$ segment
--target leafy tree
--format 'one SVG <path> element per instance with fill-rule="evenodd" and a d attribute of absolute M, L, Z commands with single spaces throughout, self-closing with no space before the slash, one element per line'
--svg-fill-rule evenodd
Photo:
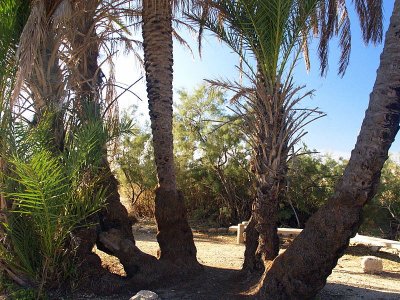
<path fill-rule="evenodd" d="M 252 196 L 251 174 L 248 170 L 248 146 L 241 131 L 237 127 L 240 121 L 228 114 L 225 105 L 224 94 L 202 86 L 190 93 L 183 91 L 179 92 L 180 98 L 176 107 L 174 127 L 177 180 L 179 184 L 183 189 L 189 213 L 192 217 L 211 218 L 223 224 L 236 223 L 248 218 Z M 133 135 L 126 136 L 122 141 L 118 163 L 123 174 L 125 188 L 129 189 L 132 200 L 136 202 L 141 198 L 153 193 L 153 189 L 156 184 L 154 160 L 150 140 L 150 134 L 147 126 L 141 127 L 137 126 Z M 129 118 L 127 112 L 122 118 Z"/>
<path fill-rule="evenodd" d="M 386 238 L 393 239 L 399 239 L 400 227 L 400 166 L 396 161 L 389 157 L 382 170 L 381 179 L 376 196 L 373 199 L 365 209 L 365 216 L 362 228 L 364 230 L 370 231 L 374 230 L 374 234 L 382 235 L 383 233 Z"/>
<path fill-rule="evenodd" d="M 315 155 L 307 153 L 307 147 L 305 147 L 306 154 L 300 155 L 292 159 L 289 163 L 290 168 L 288 173 L 286 197 L 280 208 L 280 223 L 287 224 L 291 227 L 298 227 L 303 228 L 308 218 L 318 210 L 321 206 L 325 204 L 334 191 L 334 187 L 342 174 L 347 161 L 341 158 L 337 161 L 328 155 Z"/>
<path fill-rule="evenodd" d="M 131 204 L 136 214 L 141 216 L 154 217 L 154 209 L 149 211 L 145 204 L 140 202 L 154 202 L 154 188 L 157 184 L 156 174 L 150 130 L 147 126 L 143 128 L 136 126 L 133 131 L 133 134 L 125 135 L 122 140 L 118 157 L 117 162 L 122 173 L 120 177 L 124 186 L 127 189 Z M 131 118 L 126 111 L 122 118 Z M 147 205 L 153 208 L 154 204 Z M 142 206 L 144 210 L 142 214 L 141 210 Z"/>
<path fill-rule="evenodd" d="M 175 118 L 174 134 L 176 138 L 175 146 L 177 157 L 178 173 L 178 181 L 184 189 L 185 197 L 189 207 L 193 209 L 193 205 L 198 208 L 198 212 L 203 212 L 208 216 L 217 214 L 220 224 L 235 223 L 249 218 L 252 195 L 252 182 L 248 164 L 249 148 L 244 135 L 238 128 L 242 121 L 228 113 L 225 105 L 225 97 L 221 92 L 202 86 L 194 90 L 192 95 L 185 91 L 179 91 L 180 99 Z"/>

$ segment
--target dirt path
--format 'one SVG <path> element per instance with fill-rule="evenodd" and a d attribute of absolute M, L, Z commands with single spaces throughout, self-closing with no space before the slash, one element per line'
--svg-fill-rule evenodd
<path fill-rule="evenodd" d="M 153 289 L 165 300 L 185 299 L 189 300 L 204 299 L 252 299 L 242 292 L 257 282 L 244 277 L 239 271 L 243 262 L 244 245 L 237 245 L 235 235 L 222 234 L 207 234 L 194 231 L 199 262 L 205 266 L 204 272 L 197 276 L 180 282 L 167 288 Z M 328 278 L 328 282 L 324 289 L 320 292 L 316 299 L 328 300 L 333 299 L 400 299 L 400 260 L 399 253 L 395 250 L 382 249 L 378 252 L 374 252 L 364 246 L 352 246 L 340 260 L 332 273 Z M 158 248 L 155 235 L 155 226 L 151 224 L 134 225 L 134 234 L 138 247 L 145 252 L 155 256 Z M 363 274 L 360 262 L 362 257 L 368 255 L 380 257 L 383 261 L 384 273 L 377 275 Z M 111 271 L 123 275 L 123 270 L 118 261 L 103 258 Z M 112 299 L 130 299 L 126 296 Z"/>
<path fill-rule="evenodd" d="M 373 252 L 366 247 L 350 247 L 346 254 L 339 260 L 338 264 L 328 279 L 328 283 L 317 297 L 319 299 L 400 299 L 400 259 L 397 252 L 383 249 L 378 252 Z M 232 277 L 236 281 L 243 261 L 244 245 L 236 245 L 234 235 L 212 235 L 195 232 L 195 241 L 198 252 L 198 258 L 201 263 L 206 266 L 205 271 L 196 281 L 182 282 L 175 286 L 168 289 L 156 290 L 163 299 L 244 299 L 249 297 L 243 295 L 232 296 L 239 291 L 232 291 L 231 295 L 225 292 L 219 294 L 219 290 L 227 287 Z M 137 243 L 140 249 L 155 256 L 158 246 L 155 237 L 155 228 L 147 226 L 136 226 L 134 232 Z M 367 255 L 377 256 L 383 259 L 384 271 L 381 275 L 371 275 L 363 273 L 360 265 L 361 257 Z M 243 282 L 243 286 L 249 286 L 249 282 Z"/>

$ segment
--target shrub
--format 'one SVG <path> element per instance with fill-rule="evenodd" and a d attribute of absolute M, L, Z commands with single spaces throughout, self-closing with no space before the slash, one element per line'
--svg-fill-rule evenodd
<path fill-rule="evenodd" d="M 106 135 L 100 123 L 88 124 L 66 135 L 65 150 L 61 153 L 51 148 L 51 139 L 45 138 L 51 117 L 34 128 L 21 127 L 15 133 L 19 138 L 15 140 L 16 148 L 12 155 L 7 159 L 8 172 L 3 184 L 5 198 L 9 204 L 6 214 L 6 220 L 1 224 L 5 235 L 0 246 L 0 263 L 11 279 L 24 286 L 32 286 L 37 288 L 39 296 L 44 287 L 55 287 L 65 280 L 70 273 L 73 265 L 74 253 L 73 245 L 68 242 L 71 232 L 80 227 L 93 225 L 87 223 L 88 218 L 102 207 L 105 196 L 104 191 L 98 188 L 98 178 L 96 170 L 100 163 L 102 155 L 101 146 Z"/>

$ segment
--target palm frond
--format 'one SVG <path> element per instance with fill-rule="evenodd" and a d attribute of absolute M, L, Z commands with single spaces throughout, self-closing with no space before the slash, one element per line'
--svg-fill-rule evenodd
<path fill-rule="evenodd" d="M 318 51 L 320 62 L 321 75 L 326 75 L 328 67 L 328 62 L 329 42 L 334 35 L 339 36 L 339 45 L 341 49 L 341 54 L 339 62 L 338 74 L 343 76 L 348 65 L 351 49 L 351 39 L 350 22 L 347 5 L 345 0 L 322 0 L 318 6 L 318 15 L 315 19 L 316 21 L 314 27 L 316 32 L 320 32 L 320 41 Z M 382 0 L 352 0 L 359 18 L 360 25 L 364 42 L 367 44 L 371 42 L 375 44 L 382 42 L 383 32 L 383 23 Z"/>
<path fill-rule="evenodd" d="M 215 34 L 241 57 L 251 71 L 252 67 L 248 57 L 249 52 L 255 58 L 259 68 L 264 74 L 267 83 L 273 86 L 275 78 L 285 70 L 292 53 L 306 48 L 304 44 L 307 40 L 308 33 L 311 28 L 310 16 L 315 10 L 318 1 L 313 0 L 301 1 L 285 1 L 281 0 L 267 1 L 223 1 L 207 1 L 203 8 L 205 12 L 200 10 L 188 15 L 191 20 L 200 24 L 200 31 L 206 28 Z M 298 39 L 303 36 L 302 43 Z"/>

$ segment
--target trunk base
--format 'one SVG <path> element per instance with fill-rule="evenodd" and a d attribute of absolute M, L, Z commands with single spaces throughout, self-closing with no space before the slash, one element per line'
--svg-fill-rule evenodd
<path fill-rule="evenodd" d="M 103 180 L 100 184 L 106 187 L 106 191 L 107 197 L 106 201 L 107 205 L 100 213 L 100 225 L 102 231 L 107 231 L 111 229 L 117 229 L 128 239 L 135 243 L 132 231 L 132 222 L 129 217 L 128 212 L 124 205 L 121 203 L 118 188 L 118 182 L 114 175 L 113 176 L 107 161 L 104 165 L 103 172 L 107 174 Z"/>
<path fill-rule="evenodd" d="M 283 254 L 279 256 L 269 265 L 260 282 L 257 293 L 261 299 L 309 299 L 313 297 L 325 286 L 327 277 L 330 275 L 338 260 L 344 253 L 348 246 L 350 238 L 354 236 L 361 220 L 361 212 L 358 206 L 353 207 L 342 205 L 338 202 L 331 201 L 310 218 L 301 234 L 296 238 Z"/>
<path fill-rule="evenodd" d="M 275 259 L 279 254 L 280 244 L 279 237 L 277 231 L 277 224 L 268 224 L 261 227 L 259 233 L 259 242 L 258 247 L 256 253 L 261 256 L 262 260 L 266 263 Z M 258 227 L 256 224 L 256 228 Z"/>
<path fill-rule="evenodd" d="M 249 273 L 262 273 L 264 270 L 264 266 L 263 262 L 259 253 L 257 253 L 259 233 L 255 228 L 256 223 L 253 217 L 251 217 L 250 221 L 245 231 L 246 235 L 244 259 L 242 270 Z"/>
<path fill-rule="evenodd" d="M 150 255 L 143 252 L 130 240 L 126 238 L 122 232 L 117 229 L 111 229 L 106 232 L 101 232 L 99 235 L 98 244 L 101 244 L 111 255 L 116 256 L 124 267 L 126 273 L 128 277 L 132 277 L 139 273 L 143 275 L 148 275 L 156 271 L 159 264 L 157 259 L 153 256 Z"/>
<path fill-rule="evenodd" d="M 201 267 L 196 258 L 197 251 L 195 246 L 191 229 L 187 221 L 186 211 L 182 192 L 172 191 L 168 191 L 157 187 L 155 202 L 155 215 L 158 227 L 157 240 L 160 246 L 160 249 L 158 255 L 160 260 L 168 261 L 178 266 L 188 269 L 196 269 Z"/>
<path fill-rule="evenodd" d="M 86 228 L 83 228 L 78 230 L 72 234 L 71 245 L 76 247 L 76 256 L 77 264 L 79 267 L 80 279 L 78 284 L 78 288 L 83 290 L 106 295 L 114 293 L 124 286 L 124 280 L 120 276 L 110 273 L 102 267 L 102 262 L 98 255 L 92 252 L 92 250 L 96 242 L 97 232 L 97 228 L 93 227 Z"/>

